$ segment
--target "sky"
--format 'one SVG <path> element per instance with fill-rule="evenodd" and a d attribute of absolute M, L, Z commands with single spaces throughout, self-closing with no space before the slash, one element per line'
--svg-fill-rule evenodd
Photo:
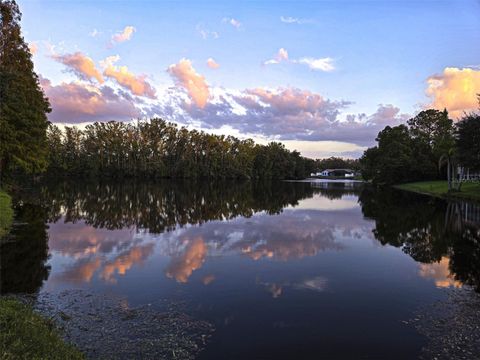
<path fill-rule="evenodd" d="M 35 69 L 53 110 L 48 117 L 55 124 L 84 126 L 95 121 L 124 121 L 160 117 L 192 129 L 253 139 L 258 142 L 281 141 L 290 149 L 296 149 L 306 156 L 317 158 L 333 156 L 359 157 L 365 148 L 374 144 L 377 133 L 387 125 L 399 125 L 425 108 L 447 109 L 454 120 L 459 119 L 463 113 L 478 110 L 477 95 L 480 91 L 480 0 L 437 1 L 371 0 L 247 1 L 80 1 L 18 0 L 22 14 L 22 30 L 32 52 Z"/>

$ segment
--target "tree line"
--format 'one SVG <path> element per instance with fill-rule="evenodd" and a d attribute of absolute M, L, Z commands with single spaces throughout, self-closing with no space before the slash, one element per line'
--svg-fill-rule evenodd
<path fill-rule="evenodd" d="M 377 184 L 389 184 L 438 179 L 448 179 L 449 190 L 459 189 L 461 182 L 462 173 L 466 168 L 474 171 L 480 170 L 480 114 L 473 113 L 464 115 L 456 124 L 449 118 L 447 110 L 441 111 L 430 109 L 421 112 L 404 124 L 392 127 L 388 126 L 381 130 L 376 139 L 377 145 L 366 150 L 360 160 L 363 177 Z"/>
<path fill-rule="evenodd" d="M 190 130 L 158 118 L 129 123 L 111 121 L 104 123 L 96 122 L 87 126 L 82 130 L 76 127 L 67 127 L 63 130 L 54 125 L 50 125 L 47 132 L 48 160 L 48 172 L 55 175 L 85 175 L 111 177 L 176 178 L 289 179 L 304 178 L 312 172 L 314 167 L 314 160 L 302 157 L 298 151 L 288 151 L 282 143 L 274 142 L 264 145 L 256 144 L 252 139 L 242 140 L 232 136 L 215 135 L 195 130 Z"/>
<path fill-rule="evenodd" d="M 320 171 L 328 169 L 347 169 L 359 171 L 361 167 L 358 159 L 352 159 L 337 157 L 331 157 L 323 159 L 315 159 L 315 170 Z"/>

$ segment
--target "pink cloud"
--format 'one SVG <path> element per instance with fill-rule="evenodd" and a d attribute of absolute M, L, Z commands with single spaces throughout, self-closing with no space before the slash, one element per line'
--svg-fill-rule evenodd
<path fill-rule="evenodd" d="M 142 75 L 136 75 L 132 73 L 128 70 L 127 66 L 117 66 L 113 64 L 119 60 L 119 56 L 111 56 L 101 62 L 104 67 L 104 75 L 115 80 L 121 86 L 129 90 L 136 95 L 148 97 L 153 99 L 156 98 L 155 90 L 146 80 L 146 76 Z"/>
<path fill-rule="evenodd" d="M 89 57 L 79 52 L 71 54 L 66 54 L 62 55 L 54 54 L 53 53 L 52 58 L 68 67 L 70 71 L 77 75 L 80 79 L 89 80 L 95 78 L 99 83 L 103 83 L 104 80 L 101 74 L 97 69 L 93 60 Z"/>
<path fill-rule="evenodd" d="M 160 116 L 167 114 L 169 118 L 184 123 L 201 123 L 203 128 L 216 129 L 226 126 L 233 128 L 243 134 L 260 135 L 276 140 L 329 141 L 344 142 L 361 146 L 372 145 L 377 134 L 387 125 L 394 126 L 404 122 L 409 118 L 408 114 L 401 113 L 399 108 L 390 104 L 384 105 L 380 104 L 374 113 L 368 114 L 349 114 L 341 115 L 352 102 L 344 100 L 331 100 L 318 93 L 303 89 L 289 87 L 272 89 L 264 88 L 246 89 L 242 91 L 231 92 L 219 89 L 212 98 L 204 107 L 193 106 L 183 100 L 181 94 L 171 94 L 171 104 L 165 107 L 163 112 L 156 110 L 155 114 Z"/>
<path fill-rule="evenodd" d="M 201 108 L 204 108 L 210 96 L 209 88 L 204 76 L 198 74 L 192 65 L 190 60 L 186 59 L 181 59 L 179 63 L 170 65 L 167 71 L 174 79 L 177 84 L 185 89 L 190 97 L 197 106 Z"/>
<path fill-rule="evenodd" d="M 34 55 L 38 52 L 38 47 L 37 43 L 33 42 L 32 42 L 28 44 L 28 48 L 29 48 L 31 54 Z"/>
<path fill-rule="evenodd" d="M 132 26 L 127 26 L 120 32 L 118 32 L 112 36 L 111 42 L 114 43 L 119 43 L 124 42 L 130 40 L 136 30 L 136 28 Z"/>
<path fill-rule="evenodd" d="M 207 66 L 212 69 L 217 69 L 221 66 L 212 58 L 209 58 L 207 61 Z"/>
<path fill-rule="evenodd" d="M 41 84 L 52 106 L 52 111 L 49 115 L 49 119 L 53 122 L 74 123 L 92 121 L 115 120 L 125 120 L 140 116 L 140 112 L 136 107 L 132 99 L 120 93 L 115 92 L 113 89 L 107 86 L 98 87 L 91 85 L 87 85 L 75 82 L 52 85 L 48 79 L 41 78 Z"/>
<path fill-rule="evenodd" d="M 127 273 L 127 271 L 135 265 L 139 265 L 143 264 L 146 259 L 153 253 L 154 248 L 154 244 L 150 243 L 142 246 L 138 246 L 134 247 L 127 251 L 119 255 L 112 261 L 106 264 L 105 265 L 101 273 L 101 278 L 109 282 L 115 283 L 116 281 L 114 276 L 116 273 L 123 276 Z"/>
<path fill-rule="evenodd" d="M 478 100 L 477 96 L 480 92 L 480 70 L 476 70 L 469 68 L 464 68 L 446 67 L 441 74 L 433 75 L 427 79 L 428 86 L 426 92 L 428 96 L 432 98 L 432 102 L 428 106 L 441 110 L 445 108 L 448 110 L 451 116 L 457 118 L 463 115 L 463 113 L 478 109 Z"/>
<path fill-rule="evenodd" d="M 172 258 L 172 260 L 166 271 L 167 278 L 175 278 L 177 282 L 186 283 L 193 272 L 201 267 L 205 260 L 207 253 L 207 246 L 202 238 L 196 238 L 187 244 L 184 252 L 178 256 Z"/>

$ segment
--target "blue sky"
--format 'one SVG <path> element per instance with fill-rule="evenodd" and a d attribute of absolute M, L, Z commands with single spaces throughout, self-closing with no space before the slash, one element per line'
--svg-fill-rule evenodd
<path fill-rule="evenodd" d="M 358 156 L 364 147 L 372 144 L 378 130 L 389 124 L 399 124 L 425 107 L 448 108 L 453 118 L 476 107 L 476 94 L 480 91 L 480 2 L 476 0 L 444 1 L 263 1 L 202 2 L 198 1 L 18 1 L 23 14 L 22 27 L 26 40 L 35 47 L 34 64 L 54 110 L 50 116 L 53 123 L 80 124 L 93 121 L 120 120 L 156 115 L 207 131 L 253 137 L 257 141 L 279 140 L 309 156 L 322 157 L 331 155 Z M 220 65 L 212 69 L 206 64 L 210 57 Z M 95 68 L 97 76 L 92 76 L 92 68 L 85 68 L 86 61 Z"/>

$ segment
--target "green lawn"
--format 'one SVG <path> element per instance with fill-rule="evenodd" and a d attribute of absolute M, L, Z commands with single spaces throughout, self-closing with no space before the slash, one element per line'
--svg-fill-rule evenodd
<path fill-rule="evenodd" d="M 426 194 L 439 197 L 449 197 L 467 199 L 475 200 L 480 201 L 480 183 L 476 182 L 467 182 L 461 185 L 461 192 L 454 192 L 448 193 L 447 181 L 429 181 L 423 182 L 408 183 L 394 186 L 395 188 L 420 193 Z"/>
<path fill-rule="evenodd" d="M 8 194 L 4 192 L 0 188 L 0 238 L 9 232 L 9 230 L 13 221 L 13 212 L 11 198 Z"/>
<path fill-rule="evenodd" d="M 23 304 L 18 301 L 11 298 L 0 297 L 0 359 L 8 360 L 12 359 L 70 359 L 74 360 L 79 359 L 84 359 L 84 356 L 72 346 L 65 343 L 61 338 L 51 322 L 43 318 L 32 310 L 29 306 Z"/>

